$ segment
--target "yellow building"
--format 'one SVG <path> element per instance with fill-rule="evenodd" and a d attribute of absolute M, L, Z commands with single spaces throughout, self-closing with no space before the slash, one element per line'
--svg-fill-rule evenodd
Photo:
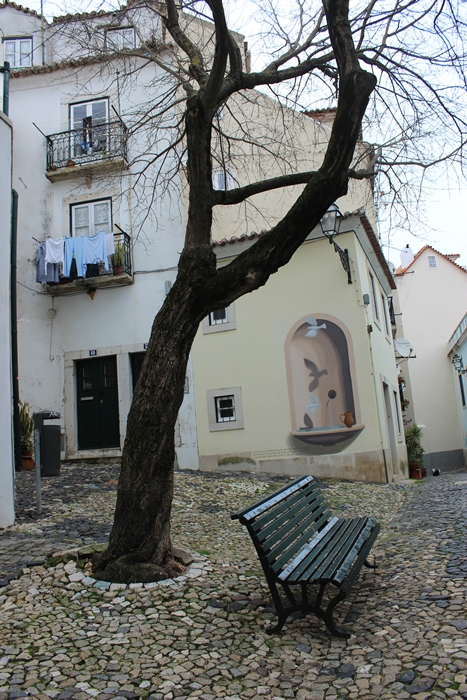
<path fill-rule="evenodd" d="M 343 216 L 339 234 L 331 245 L 319 226 L 314 230 L 289 263 L 272 276 L 265 287 L 238 300 L 228 308 L 213 312 L 201 325 L 193 349 L 194 377 L 200 470 L 236 470 L 291 475 L 311 474 L 315 476 L 378 482 L 392 482 L 407 476 L 407 462 L 388 301 L 395 284 L 372 228 L 363 210 Z M 257 241 L 258 233 L 213 242 L 219 265 L 224 264 Z"/>

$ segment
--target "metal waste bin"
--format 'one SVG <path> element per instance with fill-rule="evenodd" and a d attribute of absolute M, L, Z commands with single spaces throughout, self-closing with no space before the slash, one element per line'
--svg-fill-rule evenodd
<path fill-rule="evenodd" d="M 56 476 L 60 476 L 60 449 L 61 429 L 60 425 L 44 425 L 44 420 L 55 420 L 61 417 L 58 412 L 44 411 L 33 414 L 35 430 L 39 431 L 39 451 L 40 471 L 41 477 Z"/>

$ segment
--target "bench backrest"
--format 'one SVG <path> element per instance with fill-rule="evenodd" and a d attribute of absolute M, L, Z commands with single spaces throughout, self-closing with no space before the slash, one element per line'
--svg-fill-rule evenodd
<path fill-rule="evenodd" d="M 320 531 L 332 517 L 322 493 L 312 476 L 305 476 L 239 513 L 232 515 L 232 519 L 237 519 L 247 527 L 264 568 L 270 568 L 276 575 L 309 540 L 312 535 Z"/>

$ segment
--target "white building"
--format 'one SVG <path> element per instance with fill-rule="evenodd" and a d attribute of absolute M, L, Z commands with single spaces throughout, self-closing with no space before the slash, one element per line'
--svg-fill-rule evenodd
<path fill-rule="evenodd" d="M 3 254 L 0 258 L 0 335 L 2 339 L 0 346 L 0 385 L 2 389 L 2 394 L 0 398 L 0 443 L 2 447 L 2 454 L 0 462 L 0 528 L 6 527 L 14 523 L 13 475 L 14 473 L 13 456 L 12 396 L 10 309 L 10 243 L 11 221 L 12 180 L 12 121 L 0 110 L 0 232 Z"/>
<path fill-rule="evenodd" d="M 10 107 L 15 124 L 14 185 L 20 193 L 19 236 L 20 395 L 34 410 L 58 410 L 61 415 L 63 457 L 70 459 L 119 457 L 125 433 L 126 418 L 153 320 L 176 274 L 179 253 L 182 249 L 187 198 L 182 177 L 183 151 L 177 163 L 171 155 L 156 163 L 154 158 L 175 133 L 180 116 L 172 107 L 175 87 L 171 77 L 159 64 L 172 62 L 174 53 L 156 15 L 143 3 L 135 2 L 115 13 L 95 13 L 56 19 L 50 23 L 8 1 L 0 5 L 3 57 L 13 64 Z M 234 118 L 224 109 L 217 116 L 225 132 L 238 127 L 236 118 L 240 111 L 250 137 L 233 139 L 229 146 L 230 163 L 214 154 L 214 186 L 217 190 L 280 173 L 292 150 L 296 169 L 307 171 L 320 165 L 331 130 L 325 119 L 278 108 L 276 101 L 250 90 L 247 97 L 235 97 Z M 242 234 L 251 220 L 259 231 L 281 218 L 299 192 L 299 188 L 260 194 L 244 205 L 216 209 L 213 239 Z M 190 365 L 175 437 L 180 468 L 199 468 L 192 369 Z M 48 238 L 56 240 L 70 237 L 65 249 L 75 248 L 76 270 L 65 265 L 64 275 L 48 265 L 49 282 L 36 282 L 36 258 L 39 244 Z M 120 270 L 105 270 L 104 262 L 88 265 L 83 279 L 79 257 L 85 240 L 100 230 L 113 233 L 116 246 L 113 262 Z M 369 219 L 374 220 L 370 185 L 358 181 L 338 203 L 343 211 L 366 205 Z M 209 52 L 210 25 L 192 19 L 188 30 L 201 37 Z M 158 131 L 144 127 L 149 108 L 160 104 L 161 120 Z M 275 155 L 254 146 L 270 137 L 278 151 Z M 248 53 L 239 34 L 236 38 L 247 66 Z M 279 128 L 287 135 L 280 140 Z"/>
<path fill-rule="evenodd" d="M 18 288 L 20 398 L 29 402 L 32 410 L 59 410 L 63 431 L 62 454 L 70 459 L 119 456 L 125 433 L 126 418 L 153 320 L 174 277 L 183 240 L 183 208 L 173 193 L 181 190 L 179 176 L 170 174 L 172 183 L 165 190 L 167 196 L 158 198 L 156 190 L 150 218 L 138 222 L 137 199 L 144 190 L 135 182 L 142 165 L 134 163 L 138 155 L 150 151 L 149 135 L 142 128 L 135 137 L 126 126 L 137 118 L 138 106 L 146 102 L 148 85 L 154 100 L 161 99 L 168 88 L 166 74 L 152 62 L 126 80 L 128 69 L 144 62 L 143 58 L 115 56 L 115 48 L 161 38 L 161 26 L 135 8 L 119 15 L 96 13 L 76 23 L 63 22 L 68 31 L 62 33 L 60 19 L 49 25 L 36 14 L 8 2 L 0 4 L 3 59 L 11 62 L 10 114 L 15 124 L 13 186 L 19 191 Z M 47 239 L 90 237 L 100 230 L 114 233 L 116 252 L 122 252 L 123 271 L 104 270 L 104 262 L 87 268 L 87 277 L 63 284 L 36 283 L 36 259 L 39 243 Z M 177 444 L 179 464 L 185 467 L 197 467 L 196 437 L 191 376 L 188 372 L 186 396 L 180 414 Z M 85 48 L 84 31 L 93 36 Z M 168 111 L 166 128 L 175 116 Z M 93 62 L 89 58 L 89 45 L 95 52 Z M 148 177 L 156 171 L 149 164 Z M 174 164 L 166 162 L 167 171 Z"/>
<path fill-rule="evenodd" d="M 435 468 L 447 471 L 465 466 L 465 433 L 458 408 L 460 385 L 448 354 L 454 350 L 455 343 L 448 344 L 454 331 L 465 315 L 467 291 L 467 271 L 456 263 L 457 255 L 442 254 L 430 246 L 425 246 L 414 256 L 410 253 L 405 255 L 395 275 L 405 338 L 411 342 L 413 359 L 401 361 L 402 372 L 410 374 L 410 386 L 406 395 L 412 400 L 407 416 L 423 427 L 424 462 L 428 470 Z"/>

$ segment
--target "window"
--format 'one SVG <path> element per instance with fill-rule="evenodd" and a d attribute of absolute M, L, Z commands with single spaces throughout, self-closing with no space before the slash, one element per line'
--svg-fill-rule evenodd
<path fill-rule="evenodd" d="M 3 43 L 4 47 L 4 61 L 9 62 L 11 68 L 27 67 L 32 65 L 32 38 L 13 38 L 11 39 L 4 39 Z"/>
<path fill-rule="evenodd" d="M 370 285 L 373 304 L 374 312 L 374 317 L 375 321 L 379 322 L 379 310 L 376 293 L 376 289 L 374 276 L 370 273 L 369 272 Z"/>
<path fill-rule="evenodd" d="M 108 99 L 100 99 L 82 103 L 70 104 L 70 128 L 75 132 L 72 136 L 71 152 L 74 158 L 86 155 L 98 154 L 108 150 L 107 145 L 109 137 L 108 130 Z"/>
<path fill-rule="evenodd" d="M 427 258 L 428 267 L 431 269 L 433 269 L 437 268 L 437 263 L 436 256 L 432 255 L 428 255 Z"/>
<path fill-rule="evenodd" d="M 385 331 L 387 336 L 390 336 L 390 332 L 388 314 L 388 306 L 384 294 L 381 294 L 381 298 L 383 314 L 384 319 Z"/>
<path fill-rule="evenodd" d="M 209 429 L 211 432 L 244 428 L 241 387 L 229 387 L 231 388 L 207 390 L 207 400 Z"/>
<path fill-rule="evenodd" d="M 466 408 L 466 400 L 464 386 L 463 380 L 463 376 L 464 375 L 460 374 L 458 375 L 459 379 L 459 383 L 461 396 L 462 406 Z"/>
<path fill-rule="evenodd" d="M 209 314 L 209 325 L 213 326 L 216 325 L 223 324 L 228 322 L 228 317 L 227 308 L 223 308 L 214 311 Z"/>
<path fill-rule="evenodd" d="M 236 328 L 235 310 L 233 303 L 229 306 L 212 312 L 202 321 L 202 333 L 205 334 L 224 331 L 233 330 Z"/>
<path fill-rule="evenodd" d="M 398 397 L 398 392 L 395 390 L 393 390 L 393 394 L 395 409 L 396 418 L 397 422 L 397 426 L 398 434 L 401 435 L 401 419 L 399 406 Z"/>
<path fill-rule="evenodd" d="M 232 422 L 236 420 L 235 409 L 235 404 L 234 395 L 226 395 L 228 396 L 215 397 L 216 421 L 217 423 Z"/>
<path fill-rule="evenodd" d="M 125 27 L 127 28 L 122 28 L 107 30 L 105 34 L 105 44 L 107 49 L 116 51 L 135 47 L 135 31 L 133 27 Z"/>
<path fill-rule="evenodd" d="M 235 176 L 232 170 L 225 168 L 218 168 L 213 170 L 212 176 L 213 180 L 213 190 L 224 191 L 231 189 L 235 186 Z"/>
<path fill-rule="evenodd" d="M 108 233 L 112 231 L 111 210 L 111 199 L 98 200 L 71 205 L 71 236 L 87 236 L 92 235 L 102 230 Z"/>

